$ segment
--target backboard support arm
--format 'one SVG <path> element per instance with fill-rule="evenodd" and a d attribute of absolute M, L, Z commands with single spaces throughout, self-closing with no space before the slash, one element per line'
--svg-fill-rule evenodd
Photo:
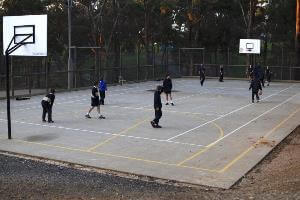
<path fill-rule="evenodd" d="M 26 44 L 24 42 L 28 39 L 34 35 L 32 34 L 28 34 L 23 40 L 11 47 L 13 40 L 14 42 L 15 36 L 12 38 L 5 52 L 6 64 L 6 88 L 7 106 L 7 116 L 8 134 L 8 139 L 11 139 L 11 119 L 10 102 L 10 82 L 9 80 L 10 74 L 9 65 L 10 67 L 9 59 L 9 55 L 22 46 Z"/>

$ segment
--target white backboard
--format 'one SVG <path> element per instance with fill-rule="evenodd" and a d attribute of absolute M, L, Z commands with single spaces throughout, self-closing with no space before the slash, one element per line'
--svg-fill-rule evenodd
<path fill-rule="evenodd" d="M 240 39 L 239 53 L 244 54 L 242 53 L 247 54 L 260 54 L 261 44 L 260 40 L 258 39 Z"/>
<path fill-rule="evenodd" d="M 3 53 L 4 55 L 7 48 L 13 37 L 14 39 L 12 42 L 10 47 L 12 47 L 16 44 L 24 39 L 30 34 L 34 34 L 31 38 L 31 36 L 23 43 L 26 43 L 13 52 L 9 55 L 22 56 L 47 56 L 47 15 L 26 15 L 22 16 L 3 16 Z"/>

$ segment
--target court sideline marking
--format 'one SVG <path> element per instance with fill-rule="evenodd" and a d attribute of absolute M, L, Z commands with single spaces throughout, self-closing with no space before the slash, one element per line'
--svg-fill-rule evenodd
<path fill-rule="evenodd" d="M 35 126 L 39 126 L 53 128 L 63 129 L 71 131 L 79 132 L 84 132 L 100 134 L 107 135 L 111 135 L 115 136 L 126 137 L 136 139 L 153 141 L 165 143 L 171 143 L 181 145 L 196 146 L 203 147 L 204 145 L 188 143 L 185 143 L 173 141 L 168 141 L 161 139 L 150 138 L 134 136 L 120 134 L 116 134 L 107 132 L 95 131 L 84 129 L 76 129 L 67 127 L 51 125 L 34 123 L 21 121 L 13 120 L 12 121 L 12 122 L 22 124 L 30 125 Z M 6 123 L 7 121 L 7 119 L 1 119 L 0 117 L 0 123 Z"/>
<path fill-rule="evenodd" d="M 260 144 L 261 141 L 269 136 L 273 133 L 285 123 L 296 114 L 300 111 L 300 108 L 297 109 L 297 110 L 292 113 L 286 118 L 283 120 L 272 129 L 265 135 L 255 143 L 252 145 L 247 149 L 239 155 L 233 160 L 224 167 L 223 169 L 219 170 L 220 173 L 224 173 L 226 171 L 233 165 L 238 161 L 244 157 L 247 153 L 254 149 L 256 145 Z"/>
<path fill-rule="evenodd" d="M 32 142 L 25 141 L 17 139 L 14 139 L 15 141 L 23 143 L 32 144 L 57 148 L 64 149 L 72 151 L 77 151 L 89 153 L 106 156 L 115 157 L 126 159 L 141 161 L 149 163 L 161 164 L 162 165 L 173 166 L 177 167 L 194 169 L 199 170 L 213 172 L 220 173 L 224 170 L 216 170 L 201 168 L 190 166 L 185 165 L 181 164 L 181 165 L 176 164 L 172 164 L 158 161 L 147 160 L 143 159 L 116 155 L 104 153 L 94 152 L 89 152 L 86 150 L 78 149 L 74 148 L 64 147 L 56 145 L 51 145 L 42 143 Z M 278 128 L 285 122 L 289 119 L 290 118 L 288 118 L 284 120 L 284 122 L 280 123 L 277 128 Z M 283 103 L 282 101 L 281 105 Z M 271 129 L 274 130 L 274 129 L 275 128 Z M 278 104 L 277 107 L 279 106 Z M 294 112 L 293 114 L 295 114 Z M 291 114 L 290 116 L 292 116 Z"/>
<path fill-rule="evenodd" d="M 147 121 L 151 120 L 147 118 L 148 119 L 145 119 L 136 123 L 132 126 L 120 132 L 116 135 L 115 135 L 110 138 L 109 138 L 106 140 L 98 144 L 93 146 L 93 147 L 88 148 L 87 151 L 92 151 L 106 144 L 110 141 L 118 137 L 120 137 L 120 135 L 124 134 L 131 130 L 136 128 Z"/>
<path fill-rule="evenodd" d="M 196 157 L 207 151 L 209 149 L 214 146 L 218 143 L 224 139 L 228 137 L 237 131 L 248 125 L 254 121 L 255 121 L 261 117 L 271 112 L 277 108 L 281 106 L 289 101 L 299 94 L 300 93 L 297 93 L 274 107 L 268 110 L 256 117 L 246 123 L 234 130 L 222 137 L 217 140 L 206 146 L 206 148 L 201 150 L 188 158 L 177 164 L 179 165 L 179 166 Z"/>
<path fill-rule="evenodd" d="M 204 123 L 198 126 L 188 130 L 182 133 L 172 137 L 166 140 L 168 141 L 172 141 L 174 139 L 191 132 L 192 131 L 193 131 L 208 124 L 216 121 L 223 118 L 228 116 L 243 109 L 253 105 L 253 103 L 249 104 L 248 104 L 232 111 L 226 114 L 220 116 L 214 119 Z M 294 84 L 292 85 L 291 86 L 280 91 L 270 95 L 260 100 L 262 101 L 276 95 L 289 89 L 295 86 L 294 85 Z"/>

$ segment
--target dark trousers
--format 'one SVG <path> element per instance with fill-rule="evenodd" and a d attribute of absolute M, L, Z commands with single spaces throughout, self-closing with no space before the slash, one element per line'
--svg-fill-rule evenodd
<path fill-rule="evenodd" d="M 220 75 L 219 80 L 221 82 L 223 82 L 223 75 Z"/>
<path fill-rule="evenodd" d="M 200 83 L 202 87 L 205 80 L 205 76 L 201 77 L 200 78 Z"/>
<path fill-rule="evenodd" d="M 252 92 L 252 101 L 254 101 L 254 96 L 256 96 L 256 100 L 259 100 L 259 97 L 258 92 Z"/>
<path fill-rule="evenodd" d="M 105 93 L 105 91 L 100 91 L 100 104 L 103 105 L 104 105 Z"/>
<path fill-rule="evenodd" d="M 47 101 L 43 101 L 41 102 L 43 110 L 42 119 L 44 122 L 47 112 L 48 114 L 48 122 L 51 121 L 52 121 L 52 108 L 48 102 Z"/>
<path fill-rule="evenodd" d="M 158 124 L 160 119 L 162 115 L 162 113 L 161 108 L 157 110 L 155 108 L 155 117 L 153 121 L 156 123 L 154 124 Z"/>
<path fill-rule="evenodd" d="M 262 86 L 265 87 L 264 84 L 264 78 L 260 79 Z"/>

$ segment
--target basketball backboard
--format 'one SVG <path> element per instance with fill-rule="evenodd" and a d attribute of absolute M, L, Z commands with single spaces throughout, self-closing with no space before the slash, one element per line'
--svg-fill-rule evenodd
<path fill-rule="evenodd" d="M 240 39 L 239 53 L 252 54 L 260 54 L 260 49 L 261 43 L 259 39 Z"/>
<path fill-rule="evenodd" d="M 22 16 L 3 16 L 3 53 L 4 55 L 11 42 L 11 46 L 19 44 L 23 44 L 9 55 L 22 56 L 47 56 L 47 15 L 26 15 Z"/>

